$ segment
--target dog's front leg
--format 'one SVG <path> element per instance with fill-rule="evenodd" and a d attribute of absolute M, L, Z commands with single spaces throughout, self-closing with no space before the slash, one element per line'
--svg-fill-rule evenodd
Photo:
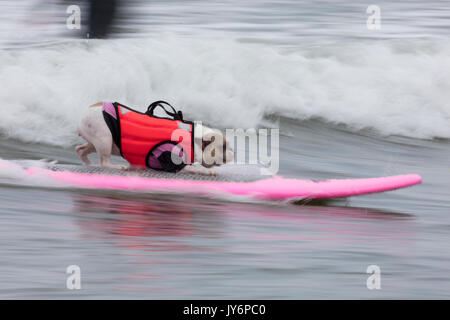
<path fill-rule="evenodd" d="M 100 167 L 105 168 L 110 168 L 115 169 L 126 170 L 127 168 L 127 166 L 123 165 L 115 165 L 110 162 L 110 156 L 100 155 Z"/>

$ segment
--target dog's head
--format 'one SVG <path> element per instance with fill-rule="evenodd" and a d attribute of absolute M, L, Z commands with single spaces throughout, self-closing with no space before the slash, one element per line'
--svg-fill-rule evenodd
<path fill-rule="evenodd" d="M 234 153 L 227 140 L 221 131 L 217 129 L 212 129 L 202 125 L 197 125 L 194 132 L 196 137 L 195 142 L 195 160 L 202 164 L 205 168 L 210 168 L 214 166 L 219 166 L 232 161 L 234 158 Z"/>

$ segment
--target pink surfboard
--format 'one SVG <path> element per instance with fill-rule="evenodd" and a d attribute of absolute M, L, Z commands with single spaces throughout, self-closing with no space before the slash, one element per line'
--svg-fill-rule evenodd
<path fill-rule="evenodd" d="M 253 180 L 246 180 L 242 177 L 234 179 L 225 177 L 209 177 L 196 175 L 163 173 L 148 171 L 133 173 L 95 167 L 90 167 L 63 165 L 49 165 L 45 167 L 27 167 L 7 161 L 1 161 L 0 168 L 20 169 L 22 178 L 31 177 L 40 177 L 49 178 L 53 181 L 66 186 L 82 188 L 109 189 L 165 193 L 176 193 L 205 195 L 212 194 L 221 195 L 225 194 L 251 197 L 261 199 L 284 200 L 341 198 L 383 192 L 412 186 L 423 182 L 418 174 L 409 174 L 374 178 L 354 179 L 337 179 L 318 181 L 284 178 L 280 177 L 260 178 Z"/>

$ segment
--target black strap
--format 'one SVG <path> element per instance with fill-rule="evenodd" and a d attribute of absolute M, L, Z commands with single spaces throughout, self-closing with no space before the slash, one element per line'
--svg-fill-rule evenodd
<path fill-rule="evenodd" d="M 165 101 L 160 100 L 154 102 L 149 105 L 146 114 L 150 116 L 154 116 L 154 111 L 158 106 L 162 108 L 166 113 L 166 114 L 170 116 L 175 120 L 179 120 L 183 121 L 183 116 L 181 111 L 176 111 L 174 107 L 167 102 Z M 168 111 L 164 106 L 165 105 L 169 106 L 172 110 L 173 112 Z"/>

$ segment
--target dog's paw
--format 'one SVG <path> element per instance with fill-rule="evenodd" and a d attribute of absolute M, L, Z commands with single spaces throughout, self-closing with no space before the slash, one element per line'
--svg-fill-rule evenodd
<path fill-rule="evenodd" d="M 218 172 L 214 170 L 209 169 L 205 174 L 209 176 L 217 176 L 218 174 Z"/>
<path fill-rule="evenodd" d="M 107 164 L 109 165 L 104 165 L 101 167 L 112 169 L 124 170 L 128 170 L 128 167 L 125 165 L 119 165 Z"/>

